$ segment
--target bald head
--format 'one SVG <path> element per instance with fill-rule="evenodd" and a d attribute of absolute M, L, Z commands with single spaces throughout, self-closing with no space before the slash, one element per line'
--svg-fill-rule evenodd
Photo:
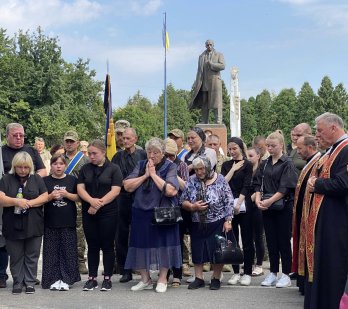
<path fill-rule="evenodd" d="M 300 137 L 306 135 L 311 135 L 311 128 L 309 124 L 307 123 L 301 123 L 297 125 L 296 125 L 291 132 L 291 138 L 293 143 L 297 146 L 297 142 L 299 138 Z"/>

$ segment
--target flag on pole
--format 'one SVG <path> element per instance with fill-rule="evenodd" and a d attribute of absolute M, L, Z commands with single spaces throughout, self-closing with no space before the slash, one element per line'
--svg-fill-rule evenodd
<path fill-rule="evenodd" d="M 169 35 L 166 29 L 166 20 L 165 18 L 163 25 L 163 30 L 162 34 L 163 40 L 163 47 L 167 50 L 169 49 L 170 43 L 169 39 Z"/>
<path fill-rule="evenodd" d="M 115 154 L 116 152 L 116 144 L 115 135 L 114 124 L 112 116 L 112 103 L 111 88 L 110 77 L 108 73 L 106 76 L 105 86 L 104 99 L 104 108 L 106 116 L 106 132 L 105 136 L 106 148 L 107 148 L 106 153 L 108 159 L 111 160 Z"/>

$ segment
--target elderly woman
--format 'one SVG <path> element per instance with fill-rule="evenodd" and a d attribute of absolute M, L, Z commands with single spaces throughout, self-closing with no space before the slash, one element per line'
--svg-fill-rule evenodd
<path fill-rule="evenodd" d="M 125 269 L 134 269 L 139 270 L 141 277 L 141 281 L 130 289 L 136 291 L 148 289 L 152 289 L 153 287 L 149 271 L 152 269 L 159 269 L 159 276 L 156 288 L 156 292 L 166 292 L 167 288 L 167 273 L 169 268 L 180 268 L 182 263 L 178 225 L 160 226 L 150 224 L 156 207 L 162 207 L 169 206 L 173 203 L 177 203 L 176 197 L 179 187 L 176 164 L 166 159 L 165 154 L 165 146 L 164 141 L 158 138 L 152 138 L 146 144 L 145 148 L 147 155 L 147 160 L 141 160 L 133 171 L 124 182 L 124 188 L 129 192 L 135 192 L 135 196 L 132 211 L 132 216 L 130 240 L 129 248 L 125 265 Z"/>
<path fill-rule="evenodd" d="M 193 160 L 192 167 L 195 172 L 194 176 L 190 177 L 182 194 L 181 199 L 183 208 L 192 212 L 191 244 L 192 248 L 192 260 L 194 264 L 195 274 L 195 280 L 187 286 L 190 289 L 196 289 L 206 286 L 203 277 L 203 263 L 210 262 L 213 268 L 213 276 L 211 280 L 210 289 L 215 290 L 220 289 L 220 278 L 223 264 L 214 264 L 213 257 L 216 246 L 215 235 L 220 235 L 224 232 L 227 233 L 232 229 L 233 205 L 233 196 L 230 187 L 223 176 L 213 171 L 210 161 L 206 156 L 199 156 Z"/>
<path fill-rule="evenodd" d="M 187 164 L 189 169 L 190 175 L 193 175 L 194 173 L 192 162 L 195 158 L 201 155 L 204 155 L 209 158 L 209 159 L 214 170 L 217 162 L 216 152 L 213 149 L 205 147 L 204 143 L 206 139 L 206 135 L 202 129 L 198 127 L 194 127 L 187 133 L 187 142 L 191 150 L 186 154 L 183 160 Z"/>
<path fill-rule="evenodd" d="M 82 200 L 82 215 L 83 227 L 88 247 L 88 263 L 89 277 L 83 288 L 84 291 L 91 291 L 98 287 L 97 277 L 100 258 L 100 249 L 103 253 L 104 279 L 101 287 L 101 291 L 109 291 L 112 287 L 111 277 L 113 273 L 113 269 L 115 257 L 114 240 L 116 231 L 117 211 L 117 202 L 116 198 L 120 192 L 122 184 L 122 174 L 118 165 L 111 163 L 106 157 L 106 147 L 104 142 L 100 140 L 94 140 L 89 144 L 88 151 L 90 162 L 86 164 L 81 168 L 78 179 L 77 190 L 78 194 Z"/>
<path fill-rule="evenodd" d="M 34 166 L 31 156 L 26 152 L 19 152 L 13 157 L 11 171 L 0 180 L 0 206 L 4 207 L 3 216 L 3 234 L 6 239 L 6 247 L 10 257 L 10 269 L 13 279 L 13 294 L 21 294 L 24 283 L 26 293 L 31 294 L 35 293 L 34 285 L 37 274 L 37 268 L 44 226 L 42 205 L 47 201 L 48 197 L 47 191 L 43 179 L 38 175 L 34 173 Z"/>

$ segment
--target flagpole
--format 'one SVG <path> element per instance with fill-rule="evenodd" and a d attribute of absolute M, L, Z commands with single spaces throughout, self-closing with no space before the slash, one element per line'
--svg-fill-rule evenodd
<path fill-rule="evenodd" d="M 168 137 L 167 136 L 167 92 L 166 69 L 166 62 L 167 46 L 166 41 L 167 37 L 166 22 L 166 11 L 164 14 L 164 48 L 165 52 L 164 63 L 164 138 Z"/>

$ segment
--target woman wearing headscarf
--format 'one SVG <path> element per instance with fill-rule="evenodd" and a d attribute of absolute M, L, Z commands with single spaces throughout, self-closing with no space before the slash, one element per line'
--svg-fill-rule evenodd
<path fill-rule="evenodd" d="M 241 285 L 249 286 L 251 281 L 254 251 L 253 240 L 252 213 L 251 188 L 253 167 L 251 162 L 247 158 L 243 141 L 237 137 L 231 137 L 228 141 L 227 147 L 232 159 L 222 164 L 221 173 L 227 181 L 236 200 L 234 209 L 233 228 L 233 233 L 238 243 L 239 237 L 239 228 L 240 226 L 244 255 L 244 275 L 240 277 L 240 265 L 233 265 L 234 274 L 228 283 L 235 286 L 239 281 Z"/>
<path fill-rule="evenodd" d="M 165 145 L 164 141 L 158 138 L 152 138 L 146 143 L 145 148 L 147 155 L 147 160 L 139 161 L 132 173 L 124 180 L 124 188 L 129 192 L 135 192 L 134 202 L 132 208 L 132 215 L 130 241 L 125 265 L 125 269 L 129 269 L 138 270 L 142 276 L 140 282 L 131 288 L 132 291 L 149 290 L 153 290 L 153 283 L 150 276 L 150 270 L 159 269 L 159 275 L 156 288 L 156 292 L 162 293 L 167 291 L 167 277 L 168 269 L 181 267 L 182 261 L 178 224 L 165 226 L 153 225 L 152 222 L 155 207 L 167 207 L 177 203 L 176 197 L 179 187 L 176 164 L 166 159 L 165 154 Z"/>
<path fill-rule="evenodd" d="M 186 154 L 183 160 L 188 166 L 190 174 L 191 176 L 195 173 L 193 169 L 192 162 L 195 158 L 201 155 L 204 155 L 209 158 L 212 167 L 214 170 L 217 162 L 216 152 L 213 149 L 205 147 L 206 135 L 202 129 L 198 127 L 194 127 L 187 133 L 187 142 L 191 150 Z"/>
<path fill-rule="evenodd" d="M 213 268 L 213 274 L 210 285 L 210 290 L 216 290 L 220 289 L 220 278 L 223 264 L 214 264 L 213 258 L 216 245 L 215 235 L 221 235 L 223 232 L 228 233 L 232 228 L 233 206 L 233 196 L 228 184 L 222 175 L 215 172 L 209 159 L 205 156 L 199 156 L 192 161 L 192 168 L 196 175 L 190 177 L 182 194 L 181 199 L 183 208 L 191 212 L 192 218 L 191 236 L 192 260 L 194 264 L 195 274 L 195 280 L 187 286 L 190 289 L 197 289 L 205 286 L 203 275 L 203 263 L 210 262 Z"/>
<path fill-rule="evenodd" d="M 34 173 L 34 165 L 31 156 L 26 152 L 19 152 L 13 157 L 11 171 L 3 177 L 0 182 L 0 206 L 4 207 L 3 214 L 3 234 L 6 239 L 6 247 L 10 257 L 10 269 L 13 279 L 13 287 L 12 294 L 20 294 L 25 284 L 25 293 L 30 294 L 35 293 L 34 285 L 36 280 L 38 261 L 40 254 L 41 243 L 44 230 L 44 222 L 42 205 L 48 200 L 48 195 L 46 187 L 42 178 L 38 175 Z"/>

